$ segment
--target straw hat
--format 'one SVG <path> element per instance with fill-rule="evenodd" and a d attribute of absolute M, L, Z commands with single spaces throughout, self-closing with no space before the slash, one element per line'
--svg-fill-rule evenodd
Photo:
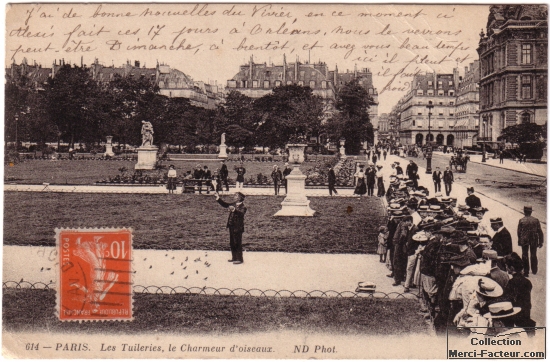
<path fill-rule="evenodd" d="M 493 298 L 501 296 L 503 294 L 503 290 L 501 286 L 495 281 L 489 278 L 485 277 L 480 277 L 478 281 L 478 289 L 475 291 L 480 294 L 487 297 L 493 297 Z"/>
<path fill-rule="evenodd" d="M 489 313 L 484 314 L 483 317 L 488 319 L 489 318 L 495 319 L 496 318 L 504 318 L 512 316 L 519 313 L 522 309 L 519 307 L 513 307 L 512 302 L 499 302 L 488 305 Z"/>

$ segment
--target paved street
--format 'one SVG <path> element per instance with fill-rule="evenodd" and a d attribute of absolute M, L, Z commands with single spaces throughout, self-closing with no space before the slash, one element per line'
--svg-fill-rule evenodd
<path fill-rule="evenodd" d="M 503 204 L 517 211 L 522 212 L 524 205 L 532 205 L 534 209 L 534 215 L 546 225 L 546 199 L 547 195 L 546 184 L 546 177 L 535 176 L 520 172 L 490 166 L 473 162 L 468 163 L 466 173 L 457 172 L 453 170 L 455 181 L 459 184 L 466 186 L 473 186 L 478 193 L 492 199 L 497 200 Z M 444 156 L 440 154 L 434 154 L 432 161 L 432 168 L 439 166 L 442 172 L 449 163 L 449 156 Z M 426 167 L 426 161 L 419 157 L 417 158 L 411 158 L 421 167 Z M 431 176 L 425 175 L 429 177 L 428 187 L 433 193 L 433 183 L 431 183 Z M 511 163 L 515 161 L 505 160 L 505 162 Z M 421 174 L 421 179 L 425 176 Z"/>

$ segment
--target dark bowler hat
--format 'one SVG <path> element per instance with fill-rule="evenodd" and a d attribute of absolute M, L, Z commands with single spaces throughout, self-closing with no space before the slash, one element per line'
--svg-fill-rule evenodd
<path fill-rule="evenodd" d="M 496 224 L 503 223 L 502 219 L 501 217 L 498 217 L 494 218 L 490 218 L 490 223 L 492 224 Z"/>
<path fill-rule="evenodd" d="M 245 199 L 245 195 L 240 192 L 236 192 L 235 195 L 237 195 L 241 201 Z"/>
<path fill-rule="evenodd" d="M 467 192 L 472 192 L 473 193 L 474 192 L 474 188 L 472 187 L 468 187 L 467 190 Z"/>
<path fill-rule="evenodd" d="M 524 212 L 532 212 L 533 210 L 532 206 L 524 206 Z"/>

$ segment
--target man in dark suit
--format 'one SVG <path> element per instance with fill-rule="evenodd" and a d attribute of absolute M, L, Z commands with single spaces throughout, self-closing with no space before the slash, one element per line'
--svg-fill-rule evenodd
<path fill-rule="evenodd" d="M 201 166 L 202 165 L 197 165 L 193 173 L 193 178 L 196 180 L 198 180 L 197 183 L 199 194 L 203 193 L 202 192 L 202 186 L 203 172 Z"/>
<path fill-rule="evenodd" d="M 447 165 L 446 169 L 443 174 L 443 180 L 445 185 L 446 195 L 447 196 L 449 196 L 452 190 L 452 183 L 454 182 L 454 178 L 452 170 Z"/>
<path fill-rule="evenodd" d="M 328 184 L 329 192 L 330 196 L 332 196 L 334 191 L 334 194 L 338 195 L 338 194 L 335 188 L 336 178 L 336 176 L 334 170 L 332 166 L 329 167 L 328 176 Z"/>
<path fill-rule="evenodd" d="M 415 190 L 418 188 L 418 177 L 419 179 L 418 172 L 418 167 L 414 161 L 412 160 L 411 159 L 409 165 L 407 165 L 406 172 L 408 178 L 413 181 L 413 186 Z"/>
<path fill-rule="evenodd" d="M 221 182 L 225 185 L 226 189 L 226 191 L 229 191 L 228 178 L 228 174 L 229 174 L 227 166 L 225 162 L 225 160 L 224 160 L 220 163 L 222 163 L 219 174 L 221 179 Z"/>
<path fill-rule="evenodd" d="M 436 167 L 436 169 L 433 173 L 432 176 L 434 184 L 435 192 L 435 193 L 440 192 L 441 192 L 441 186 L 442 174 L 439 167 Z"/>
<path fill-rule="evenodd" d="M 482 207 L 480 199 L 474 194 L 474 188 L 470 186 L 467 190 L 468 195 L 465 200 L 466 205 L 470 208 L 470 213 L 475 215 L 475 213 L 474 209 Z"/>
<path fill-rule="evenodd" d="M 512 239 L 511 235 L 507 229 L 503 225 L 502 218 L 498 217 L 496 218 L 491 218 L 490 221 L 492 229 L 496 232 L 492 239 L 492 249 L 496 251 L 498 256 L 502 256 L 503 257 L 511 254 L 513 250 L 512 243 Z"/>
<path fill-rule="evenodd" d="M 406 216 L 399 224 L 392 240 L 394 248 L 393 267 L 393 275 L 394 281 L 393 286 L 397 286 L 401 284 L 401 282 L 405 280 L 406 274 L 406 269 L 408 258 L 406 250 L 407 241 L 410 241 L 415 231 L 411 216 Z"/>
<path fill-rule="evenodd" d="M 531 216 L 533 210 L 531 206 L 524 206 L 524 213 L 525 217 L 520 220 L 517 228 L 518 242 L 522 249 L 522 257 L 524 266 L 523 270 L 526 278 L 529 274 L 530 267 L 529 262 L 529 250 L 531 253 L 530 257 L 531 263 L 531 270 L 533 274 L 537 274 L 538 269 L 537 248 L 542 248 L 544 241 L 544 237 L 539 220 Z"/>
<path fill-rule="evenodd" d="M 215 191 L 215 189 L 213 188 L 211 180 L 212 180 L 212 176 L 211 172 L 205 164 L 202 177 L 205 181 L 204 180 L 207 190 L 207 194 L 209 194 L 211 189 Z"/>
<path fill-rule="evenodd" d="M 368 196 L 374 196 L 374 188 L 376 181 L 376 172 L 374 168 L 374 164 L 372 162 L 367 170 L 366 169 L 365 176 L 367 186 L 367 190 Z M 373 155 L 374 159 L 375 155 Z"/>
<path fill-rule="evenodd" d="M 507 284 L 503 296 L 509 299 L 514 307 L 520 307 L 521 311 L 516 315 L 514 319 L 516 326 L 521 327 L 534 327 L 536 324 L 531 319 L 530 314 L 532 305 L 531 304 L 531 299 L 532 283 L 522 274 L 523 266 L 523 262 L 517 253 L 512 253 L 510 256 L 506 257 L 506 267 L 508 272 L 512 277 Z M 528 329 L 527 334 L 534 334 L 534 331 L 529 331 Z"/>
<path fill-rule="evenodd" d="M 243 264 L 242 245 L 242 235 L 244 231 L 244 219 L 247 209 L 243 203 L 245 195 L 237 191 L 234 196 L 234 203 L 227 203 L 220 199 L 219 195 L 216 192 L 216 200 L 223 208 L 228 208 L 230 212 L 226 226 L 229 230 L 230 236 L 230 245 L 232 256 L 232 258 L 228 261 L 234 264 Z"/>
<path fill-rule="evenodd" d="M 401 166 L 400 167 L 400 162 L 395 162 L 396 175 L 403 175 L 403 170 Z"/>

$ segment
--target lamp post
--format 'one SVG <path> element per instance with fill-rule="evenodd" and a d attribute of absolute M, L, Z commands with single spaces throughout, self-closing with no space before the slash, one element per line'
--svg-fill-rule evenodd
<path fill-rule="evenodd" d="M 19 150 L 18 149 L 18 128 L 19 116 L 17 113 L 15 116 L 15 151 Z"/>
<path fill-rule="evenodd" d="M 428 133 L 426 142 L 427 148 L 427 152 L 426 156 L 427 162 L 426 173 L 428 174 L 432 173 L 432 164 L 431 166 L 432 156 L 431 135 L 431 117 L 432 113 L 431 112 L 434 107 L 434 106 L 431 101 L 429 101 L 427 106 L 426 107 L 428 110 L 428 122 L 429 120 L 428 129 Z"/>

